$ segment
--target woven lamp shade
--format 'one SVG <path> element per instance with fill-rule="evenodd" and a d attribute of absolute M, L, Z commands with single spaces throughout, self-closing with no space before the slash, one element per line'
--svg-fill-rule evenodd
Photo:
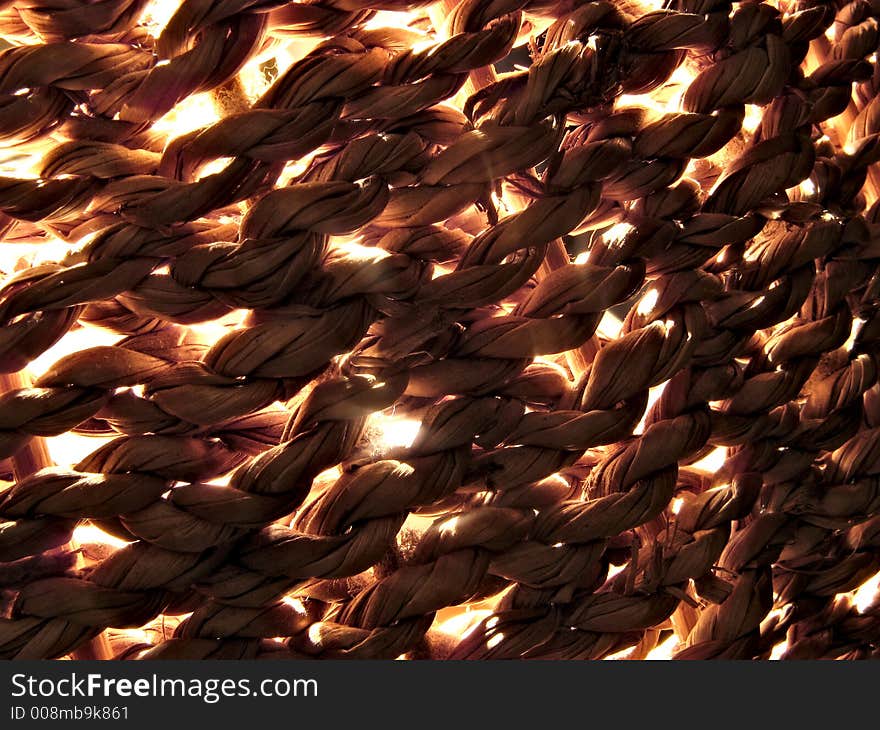
<path fill-rule="evenodd" d="M 873 2 L 663 0 L 267 0 L 6 1 L 0 16 L 0 450 L 0 658 L 862 659 L 880 652 L 880 66 L 880 4 Z"/>

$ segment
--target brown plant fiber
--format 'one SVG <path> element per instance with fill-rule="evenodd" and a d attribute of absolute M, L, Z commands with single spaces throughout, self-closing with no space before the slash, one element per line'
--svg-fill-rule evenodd
<path fill-rule="evenodd" d="M 0 658 L 79 658 L 750 659 L 864 659 L 880 655 L 880 204 L 880 0 L 743 2 L 719 0 L 312 0 L 54 1 L 10 0 L 0 9 L 0 251 Z"/>

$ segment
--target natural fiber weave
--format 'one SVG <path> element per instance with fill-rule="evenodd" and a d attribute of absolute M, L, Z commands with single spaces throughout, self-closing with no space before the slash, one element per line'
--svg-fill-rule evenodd
<path fill-rule="evenodd" d="M 0 180 L 5 283 L 0 292 L 1 456 L 6 485 L 0 493 L 0 658 L 605 658 L 866 658 L 880 652 L 880 601 L 873 600 L 880 563 L 880 103 L 880 2 L 668 0 L 665 5 L 579 0 L 302 0 L 184 0 L 177 9 L 139 0 L 6 0 L 0 17 L 8 49 L 0 53 L 0 123 L 5 175 Z M 64 464 L 59 443 L 80 451 Z"/>

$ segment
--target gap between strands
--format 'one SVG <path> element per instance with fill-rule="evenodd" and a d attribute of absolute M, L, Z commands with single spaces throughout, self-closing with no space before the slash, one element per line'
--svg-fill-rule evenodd
<path fill-rule="evenodd" d="M 46 443 L 44 438 L 34 436 L 12 457 L 13 471 L 14 478 L 18 481 L 42 469 L 53 465 Z M 72 652 L 70 656 L 77 660 L 107 660 L 112 658 L 109 642 L 102 631 L 91 640 Z M 0 393 L 27 387 L 31 385 L 22 373 L 14 373 L 0 374 Z M 73 551 L 79 551 L 79 545 L 72 539 L 66 546 Z M 78 563 L 83 559 L 78 554 Z"/>
<path fill-rule="evenodd" d="M 584 374 L 595 356 L 598 346 L 598 339 L 593 335 L 587 343 L 574 350 L 566 351 L 565 358 L 576 381 Z M 547 252 L 536 277 L 539 281 L 554 271 L 571 263 L 569 254 L 562 239 L 556 238 L 549 244 Z M 428 8 L 429 16 L 439 39 L 445 39 L 445 22 L 448 15 L 458 4 L 460 0 L 441 0 Z M 497 81 L 497 76 L 492 66 L 486 66 L 471 71 L 465 86 L 466 94 L 470 95 Z M 517 198 L 515 208 L 519 211 L 527 205 L 526 197 L 517 195 L 514 190 L 507 193 Z"/>

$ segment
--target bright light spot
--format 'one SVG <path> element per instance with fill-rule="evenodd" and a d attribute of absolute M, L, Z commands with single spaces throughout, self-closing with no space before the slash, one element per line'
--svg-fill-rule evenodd
<path fill-rule="evenodd" d="M 18 270 L 35 266 L 49 262 L 61 262 L 70 253 L 74 246 L 56 238 L 47 238 L 46 240 L 36 243 L 17 243 L 13 241 L 7 241 L 0 249 L 0 273 L 11 274 Z M 12 177 L 22 177 L 17 174 Z"/>
<path fill-rule="evenodd" d="M 86 456 L 113 440 L 116 436 L 88 436 L 71 432 L 67 432 L 60 435 L 46 438 L 45 443 L 51 459 L 55 465 L 65 468 L 71 468 Z"/>
<path fill-rule="evenodd" d="M 673 633 L 664 641 L 645 655 L 645 660 L 669 660 L 672 656 L 678 647 L 678 640 Z"/>
<path fill-rule="evenodd" d="M 666 335 L 675 327 L 675 320 L 668 319 L 663 321 L 657 320 L 651 323 L 649 326 L 653 326 L 663 330 L 664 335 Z"/>
<path fill-rule="evenodd" d="M 848 141 L 843 148 L 845 153 L 850 156 L 854 155 L 857 150 L 857 146 L 854 142 Z"/>
<path fill-rule="evenodd" d="M 650 313 L 658 301 L 659 295 L 659 291 L 653 287 L 643 296 L 638 305 L 637 310 L 637 314 L 644 316 Z"/>
<path fill-rule="evenodd" d="M 880 591 L 880 572 L 868 579 L 852 593 L 852 602 L 858 612 L 862 613 L 874 604 L 878 591 Z"/>
<path fill-rule="evenodd" d="M 203 344 L 212 345 L 218 341 L 227 334 L 232 331 L 243 329 L 245 320 L 250 313 L 249 310 L 240 309 L 234 310 L 223 317 L 218 319 L 191 325 L 189 327 L 190 331 L 194 333 Z"/>
<path fill-rule="evenodd" d="M 634 226 L 627 222 L 621 222 L 612 226 L 602 234 L 601 238 L 605 244 L 612 247 L 621 245 L 631 232 L 635 230 Z"/>
<path fill-rule="evenodd" d="M 128 629 L 124 632 L 126 636 L 139 643 L 153 644 L 154 642 L 152 635 L 147 631 L 138 627 L 137 629 Z"/>
<path fill-rule="evenodd" d="M 441 623 L 437 626 L 438 630 L 448 635 L 462 639 L 468 635 L 479 623 L 491 615 L 491 611 L 487 609 L 476 609 L 478 610 L 463 611 Z"/>
<path fill-rule="evenodd" d="M 590 256 L 592 251 L 586 251 L 576 256 L 574 260 L 574 264 L 581 265 L 589 263 Z"/>
<path fill-rule="evenodd" d="M 756 105 L 745 105 L 745 114 L 742 126 L 748 133 L 753 134 L 761 122 L 763 115 L 763 111 L 761 107 Z"/>
<path fill-rule="evenodd" d="M 153 124 L 151 128 L 152 132 L 164 134 L 171 138 L 181 136 L 197 129 L 211 125 L 217 122 L 220 118 L 210 93 L 204 92 L 194 94 L 181 101 L 171 110 Z"/>
<path fill-rule="evenodd" d="M 80 545 L 92 543 L 104 544 L 116 548 L 120 548 L 129 544 L 129 543 L 105 532 L 96 526 L 91 524 L 83 524 L 76 527 L 73 532 L 72 537 L 76 544 Z"/>
<path fill-rule="evenodd" d="M 238 76 L 246 96 L 252 102 L 262 95 L 278 77 L 282 76 L 298 58 L 307 55 L 322 40 L 318 35 L 311 38 L 292 38 L 289 43 L 278 44 L 263 53 L 256 55 L 243 66 Z M 290 52 L 295 49 L 296 55 Z"/>
<path fill-rule="evenodd" d="M 778 643 L 773 647 L 769 658 L 772 660 L 779 660 L 788 649 L 788 639 Z"/>
<path fill-rule="evenodd" d="M 487 648 L 492 649 L 503 641 L 504 637 L 504 633 L 498 633 L 487 640 Z"/>
<path fill-rule="evenodd" d="M 232 476 L 233 471 L 205 482 L 202 482 L 207 485 L 214 486 L 222 488 L 228 486 Z M 133 387 L 132 390 L 136 390 Z"/>
<path fill-rule="evenodd" d="M 807 178 L 801 182 L 799 187 L 802 193 L 807 196 L 813 196 L 816 192 L 816 185 L 811 179 Z"/>
<path fill-rule="evenodd" d="M 727 456 L 727 451 L 726 447 L 717 447 L 702 459 L 692 464 L 692 467 L 708 474 L 713 475 L 720 469 L 726 460 Z"/>
<path fill-rule="evenodd" d="M 5 156 L 0 161 L 0 173 L 4 176 L 26 179 L 37 179 L 37 171 L 45 153 L 51 148 L 48 144 L 44 146 L 36 146 L 32 149 L 28 148 L 29 151 L 7 150 Z"/>
<path fill-rule="evenodd" d="M 461 518 L 457 515 L 445 521 L 441 525 L 439 529 L 440 533 L 444 535 L 449 534 L 450 536 L 455 535 L 457 524 Z"/>
<path fill-rule="evenodd" d="M 368 30 L 373 30 L 385 28 L 394 28 L 407 27 L 407 21 L 409 18 L 410 14 L 395 11 L 379 10 L 373 16 L 363 27 Z"/>
<path fill-rule="evenodd" d="M 491 192 L 490 196 L 497 209 L 505 215 L 515 214 L 524 210 L 527 205 L 521 193 L 517 190 L 509 186 L 503 186 L 500 196 L 494 191 Z"/>
<path fill-rule="evenodd" d="M 334 483 L 342 476 L 343 472 L 341 465 L 336 465 L 321 472 L 314 478 L 313 483 L 315 486 Z"/>
<path fill-rule="evenodd" d="M 157 39 L 163 29 L 181 4 L 181 0 L 150 0 L 142 12 L 140 19 L 140 24 L 144 26 L 149 34 Z"/>
<path fill-rule="evenodd" d="M 346 257 L 360 261 L 377 261 L 391 255 L 383 249 L 377 247 L 365 246 L 360 243 L 358 239 L 348 241 L 334 241 L 334 249 L 344 253 Z"/>
<path fill-rule="evenodd" d="M 382 413 L 376 413 L 369 417 L 367 424 L 367 432 L 372 438 L 373 442 L 384 448 L 392 448 L 399 447 L 408 448 L 414 441 L 421 427 L 421 421 L 414 419 L 386 415 Z"/>
<path fill-rule="evenodd" d="M 613 661 L 620 660 L 627 660 L 634 652 L 637 646 L 631 646 L 612 654 L 603 657 L 603 660 Z"/>
<path fill-rule="evenodd" d="M 503 213 L 508 214 L 510 210 L 506 202 L 503 197 L 498 195 L 495 191 L 492 191 L 490 195 L 492 201 L 496 209 L 503 212 Z"/>
<path fill-rule="evenodd" d="M 308 638 L 314 645 L 319 646 L 322 644 L 322 628 L 320 624 L 316 623 L 309 626 L 308 631 Z"/>
<path fill-rule="evenodd" d="M 682 97 L 689 86 L 699 73 L 699 69 L 691 61 L 687 61 L 678 66 L 664 85 L 650 93 L 632 95 L 626 94 L 618 96 L 618 107 L 637 106 L 651 110 L 661 115 L 676 112 L 680 109 Z"/>
<path fill-rule="evenodd" d="M 294 161 L 287 163 L 279 177 L 276 187 L 285 187 L 308 170 L 319 150 L 315 150 Z"/>
<path fill-rule="evenodd" d="M 683 504 L 683 498 L 677 498 L 673 500 L 671 507 L 671 511 L 673 515 L 678 515 Z"/>
<path fill-rule="evenodd" d="M 198 180 L 223 171 L 234 158 L 229 157 L 222 157 L 211 161 L 200 167 L 196 176 L 197 181 Z"/>
<path fill-rule="evenodd" d="M 30 362 L 28 370 L 32 377 L 36 379 L 44 374 L 59 360 L 69 355 L 92 347 L 113 345 L 123 337 L 119 334 L 106 329 L 85 325 L 69 331 L 54 345 Z"/>
<path fill-rule="evenodd" d="M 282 602 L 292 607 L 298 614 L 305 615 L 307 612 L 305 607 L 301 599 L 295 597 L 285 596 L 282 600 Z"/>
<path fill-rule="evenodd" d="M 628 568 L 629 563 L 625 563 L 621 565 L 610 565 L 608 571 L 607 576 L 608 581 Z"/>
<path fill-rule="evenodd" d="M 866 321 L 861 318 L 854 318 L 852 321 L 852 326 L 848 338 L 843 346 L 848 353 L 852 350 L 854 343 Z"/>
<path fill-rule="evenodd" d="M 610 340 L 619 338 L 623 325 L 622 320 L 607 310 L 606 310 L 597 327 L 597 333 L 603 337 Z"/>
<path fill-rule="evenodd" d="M 673 83 L 688 86 L 695 79 L 698 74 L 698 70 L 689 60 L 676 68 L 667 83 Z"/>
<path fill-rule="evenodd" d="M 660 384 L 649 389 L 648 400 L 644 415 L 634 430 L 634 434 L 638 435 L 643 433 L 646 426 L 646 421 L 648 414 L 653 406 L 662 395 L 669 381 L 667 380 Z"/>

